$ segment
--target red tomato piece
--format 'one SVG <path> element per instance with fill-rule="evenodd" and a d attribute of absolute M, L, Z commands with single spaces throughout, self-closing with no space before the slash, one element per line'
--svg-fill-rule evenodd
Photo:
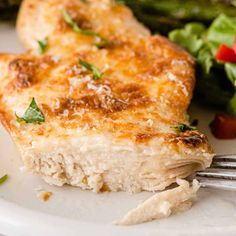
<path fill-rule="evenodd" d="M 212 133 L 216 138 L 221 139 L 232 139 L 236 138 L 236 118 L 226 114 L 216 114 L 214 119 L 210 125 L 210 126 Z"/>
<path fill-rule="evenodd" d="M 236 63 L 236 55 L 235 50 L 231 48 L 224 44 L 222 44 L 219 48 L 217 53 L 215 57 L 215 59 L 220 61 L 225 62 Z"/>
<path fill-rule="evenodd" d="M 233 49 L 236 54 L 236 43 L 234 43 L 233 48 Z"/>

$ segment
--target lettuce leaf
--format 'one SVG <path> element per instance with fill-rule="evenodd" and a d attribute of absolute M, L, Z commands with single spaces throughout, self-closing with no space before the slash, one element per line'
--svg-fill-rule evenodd
<path fill-rule="evenodd" d="M 225 70 L 228 78 L 232 83 L 233 86 L 236 87 L 236 64 L 228 63 L 226 63 L 225 66 Z"/>
<path fill-rule="evenodd" d="M 236 92 L 233 97 L 229 102 L 227 106 L 227 109 L 228 113 L 234 116 L 236 116 Z"/>
<path fill-rule="evenodd" d="M 204 45 L 198 53 L 197 58 L 198 62 L 202 68 L 203 71 L 205 75 L 211 74 L 210 73 L 210 71 L 214 63 L 214 59 L 211 48 L 208 44 Z"/>
<path fill-rule="evenodd" d="M 229 46 L 230 47 L 232 47 L 235 40 L 236 28 L 234 20 L 230 18 L 223 14 L 220 15 L 220 16 L 215 19 L 209 28 L 207 34 L 206 40 L 209 41 L 215 42 L 219 45 L 223 43 Z"/>
<path fill-rule="evenodd" d="M 197 58 L 198 65 L 197 68 L 197 85 L 195 93 L 200 101 L 207 104 L 220 105 L 224 105 L 231 114 L 236 115 L 236 64 L 228 63 L 224 64 L 215 60 L 215 56 L 220 45 L 224 43 L 231 47 L 236 39 L 236 19 L 227 16 L 222 14 L 217 17 L 207 29 L 200 23 L 192 23 L 186 24 L 184 28 L 175 30 L 169 33 L 169 39 L 174 42 L 180 45 Z"/>
<path fill-rule="evenodd" d="M 174 42 L 180 45 L 198 59 L 198 62 L 201 66 L 206 75 L 209 75 L 213 66 L 217 63 L 214 58 L 221 43 L 229 45 L 227 46 L 232 46 L 235 40 L 236 30 L 236 21 L 233 19 L 223 14 L 215 19 L 207 30 L 204 25 L 200 23 L 187 23 L 183 29 L 178 29 L 174 30 L 169 33 L 169 39 Z"/>
<path fill-rule="evenodd" d="M 198 52 L 203 45 L 203 41 L 201 38 L 201 34 L 205 31 L 205 27 L 203 24 L 199 23 L 190 23 L 186 25 L 184 29 L 177 29 L 169 33 L 169 39 L 174 42 L 178 44 L 184 48 L 188 51 L 193 55 L 196 56 Z"/>
<path fill-rule="evenodd" d="M 231 82 L 234 87 L 236 88 L 236 64 L 228 63 L 226 63 L 225 66 L 225 70 L 228 78 Z M 233 97 L 229 102 L 227 106 L 227 111 L 232 115 L 236 116 L 236 91 Z"/>

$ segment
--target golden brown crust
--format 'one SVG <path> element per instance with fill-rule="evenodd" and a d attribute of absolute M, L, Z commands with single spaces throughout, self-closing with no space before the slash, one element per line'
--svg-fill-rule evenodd
<path fill-rule="evenodd" d="M 67 2 L 64 4 L 64 8 L 70 16 L 74 22 L 78 22 L 78 26 L 83 29 L 86 30 L 94 30 L 91 20 L 90 18 L 89 20 L 89 15 L 87 12 L 83 11 L 83 8 L 79 8 L 78 6 L 78 2 L 70 1 L 71 2 Z M 65 31 L 71 30 L 71 26 L 68 25 L 65 21 L 63 17 L 63 15 L 59 15 L 58 20 L 57 26 L 56 27 L 58 31 L 58 33 L 65 33 Z"/>
<path fill-rule="evenodd" d="M 49 46 L 48 53 L 62 53 L 80 51 L 81 48 L 91 48 L 97 40 L 95 37 L 74 32 L 65 22 L 62 15 L 61 10 L 66 9 L 74 21 L 83 29 L 95 32 L 115 45 L 119 45 L 130 40 L 134 41 L 150 35 L 149 31 L 139 23 L 135 19 L 130 9 L 129 9 L 122 4 L 116 4 L 113 0 L 109 1 L 105 0 L 96 0 L 84 2 L 76 0 L 44 0 L 40 1 L 30 0 L 24 0 L 21 6 L 17 22 L 17 27 L 18 35 L 25 48 L 34 54 L 38 54 L 37 46 L 37 40 L 42 40 L 48 37 Z M 34 30 L 39 28 L 41 30 Z"/>
<path fill-rule="evenodd" d="M 53 122 L 57 120 L 59 127 L 68 130 L 86 127 L 86 132 L 112 132 L 117 139 L 129 139 L 139 143 L 147 143 L 155 137 L 162 137 L 175 143 L 182 142 L 188 145 L 197 145 L 193 139 L 188 144 L 188 139 L 179 135 L 172 137 L 175 131 L 170 127 L 180 122 L 188 122 L 185 114 L 190 102 L 195 82 L 194 73 L 194 59 L 187 53 L 162 36 L 151 36 L 134 20 L 130 10 L 123 6 L 107 1 L 92 1 L 87 5 L 79 1 L 55 0 L 43 1 L 39 4 L 32 0 L 24 0 L 18 20 L 18 30 L 27 48 L 32 49 L 33 42 L 43 38 L 40 33 L 41 38 L 32 31 L 33 27 L 42 22 L 48 37 L 49 47 L 47 52 L 63 56 L 56 60 L 50 55 L 39 58 L 25 56 L 14 58 L 11 64 L 15 61 L 33 60 L 34 64 L 30 69 L 24 66 L 26 72 L 19 69 L 17 73 L 13 79 L 9 79 L 8 84 L 19 81 L 18 77 L 23 74 L 27 81 L 22 81 L 12 90 L 17 89 L 18 93 L 15 97 L 24 100 L 24 104 L 29 103 L 30 97 L 35 97 L 46 117 L 46 125 L 32 128 L 33 134 L 49 136 L 58 132 Z M 94 31 L 114 42 L 114 47 L 100 50 L 95 50 L 92 45 L 93 38 L 74 32 L 65 22 L 61 13 L 62 8 L 66 9 L 74 21 L 78 21 L 81 28 Z M 93 81 L 91 72 L 82 68 L 78 63 L 80 59 L 88 62 L 94 65 L 104 73 L 99 81 Z M 15 91 L 9 91 L 9 96 L 13 95 Z M 104 13 L 109 14 L 105 20 Z M 23 91 L 27 86 L 27 92 Z M 129 24 L 124 24 L 129 20 Z M 3 104 L 7 104 L 4 100 Z"/>
<path fill-rule="evenodd" d="M 46 117 L 46 123 L 41 126 L 29 127 L 35 135 L 42 135 L 49 136 L 57 133 L 57 128 L 53 126 L 56 119 L 59 126 L 69 130 L 86 127 L 88 132 L 112 132 L 119 139 L 127 138 L 139 142 L 150 141 L 157 133 L 160 137 L 163 133 L 174 133 L 171 126 L 181 122 L 186 122 L 185 112 L 191 100 L 194 83 L 194 62 L 190 56 L 181 49 L 175 46 L 166 39 L 160 36 L 154 36 L 132 44 L 128 42 L 122 46 L 111 49 L 105 49 L 96 51 L 86 50 L 76 54 L 57 58 L 47 55 L 40 57 L 26 55 L 10 56 L 7 61 L 4 56 L 0 56 L 0 61 L 4 61 L 5 75 L 1 94 L 5 99 L 1 99 L 2 109 L 5 113 L 9 114 L 6 121 L 10 126 L 10 121 L 15 119 L 14 113 L 18 110 L 26 110 L 31 98 L 35 98 Z M 79 63 L 80 58 L 96 66 L 103 74 L 101 79 L 94 81 L 92 73 L 82 67 Z M 20 80 L 23 76 L 24 80 Z"/>
<path fill-rule="evenodd" d="M 181 134 L 175 135 L 168 137 L 169 142 L 179 144 L 183 144 L 189 147 L 196 148 L 204 144 L 208 144 L 208 140 L 206 136 L 207 135 L 202 134 L 198 131 L 188 131 L 184 132 L 179 133 Z"/>
<path fill-rule="evenodd" d="M 13 75 L 15 79 L 11 82 L 13 82 L 9 87 L 13 86 L 18 90 L 19 89 L 30 87 L 33 83 L 34 82 L 33 79 L 35 76 L 36 70 L 36 66 L 33 60 L 17 58 L 9 63 L 9 70 L 12 74 L 13 73 L 15 74 Z"/>
<path fill-rule="evenodd" d="M 11 131 L 10 128 L 10 117 L 6 117 L 8 116 L 5 111 L 4 111 L 0 109 L 0 120 L 2 124 L 6 129 L 6 131 L 7 129 L 9 133 Z"/>
<path fill-rule="evenodd" d="M 165 139 L 166 144 L 172 144 L 176 146 L 186 146 L 186 148 L 197 148 L 201 146 L 203 147 L 204 146 L 208 148 L 208 140 L 206 136 L 198 131 L 185 131 L 187 132 L 182 132 L 174 134 L 172 133 L 140 133 L 136 135 L 136 142 L 139 143 L 148 143 L 151 139 L 155 138 L 159 138 L 161 137 Z"/>

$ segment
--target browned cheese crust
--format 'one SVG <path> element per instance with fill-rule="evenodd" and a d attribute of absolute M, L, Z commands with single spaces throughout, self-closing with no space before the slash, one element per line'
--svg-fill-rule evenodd
<path fill-rule="evenodd" d="M 61 128 L 72 129 L 87 127 L 89 132 L 113 132 L 117 138 L 129 138 L 137 142 L 145 142 L 154 137 L 162 135 L 171 139 L 173 135 L 168 134 L 175 132 L 171 127 L 181 122 L 186 122 L 186 110 L 191 99 L 194 82 L 194 62 L 190 56 L 161 36 L 155 36 L 141 41 L 135 45 L 128 44 L 110 49 L 105 49 L 97 51 L 84 51 L 80 54 L 62 58 L 58 61 L 52 56 L 47 55 L 43 57 L 29 56 L 0 55 L 2 75 L 1 80 L 1 103 L 1 114 L 8 113 L 8 115 L 2 115 L 6 124 L 11 128 L 11 120 L 15 118 L 15 111 L 20 107 L 24 110 L 32 97 L 36 97 L 38 103 L 46 117 L 46 123 L 39 126 L 28 126 L 38 135 L 48 135 L 57 133 L 57 127 L 52 126 L 56 118 Z M 103 77 L 95 82 L 92 78 L 92 73 L 84 69 L 79 63 L 80 59 L 90 62 L 103 72 Z"/>

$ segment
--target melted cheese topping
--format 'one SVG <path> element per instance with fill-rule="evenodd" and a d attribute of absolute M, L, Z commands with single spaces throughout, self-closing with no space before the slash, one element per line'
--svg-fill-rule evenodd
<path fill-rule="evenodd" d="M 18 124 L 14 123 L 15 117 L 15 111 L 19 116 L 25 111 L 33 96 L 46 117 L 46 122 L 40 126 L 20 124 L 22 141 L 27 140 L 23 132 L 29 132 L 34 136 L 55 136 L 68 137 L 74 130 L 81 129 L 90 133 L 109 132 L 114 133 L 117 139 L 129 138 L 136 142 L 146 142 L 156 137 L 162 137 L 174 143 L 182 142 L 189 146 L 205 145 L 207 141 L 205 136 L 195 131 L 177 135 L 171 127 L 179 123 L 187 122 L 185 112 L 191 100 L 194 80 L 193 60 L 189 55 L 162 37 L 156 36 L 132 44 L 128 43 L 120 47 L 96 51 L 86 50 L 82 52 L 62 57 L 49 56 L 39 57 L 27 55 L 18 56 L 2 55 L 0 65 L 3 75 L 0 79 L 2 85 L 0 89 L 1 99 L 1 110 L 4 115 L 5 123 L 14 130 L 18 130 Z M 103 74 L 102 78 L 95 81 L 91 72 L 79 65 L 79 58 L 95 65 Z M 184 71 L 181 63 L 177 64 L 173 61 L 184 61 Z"/>

